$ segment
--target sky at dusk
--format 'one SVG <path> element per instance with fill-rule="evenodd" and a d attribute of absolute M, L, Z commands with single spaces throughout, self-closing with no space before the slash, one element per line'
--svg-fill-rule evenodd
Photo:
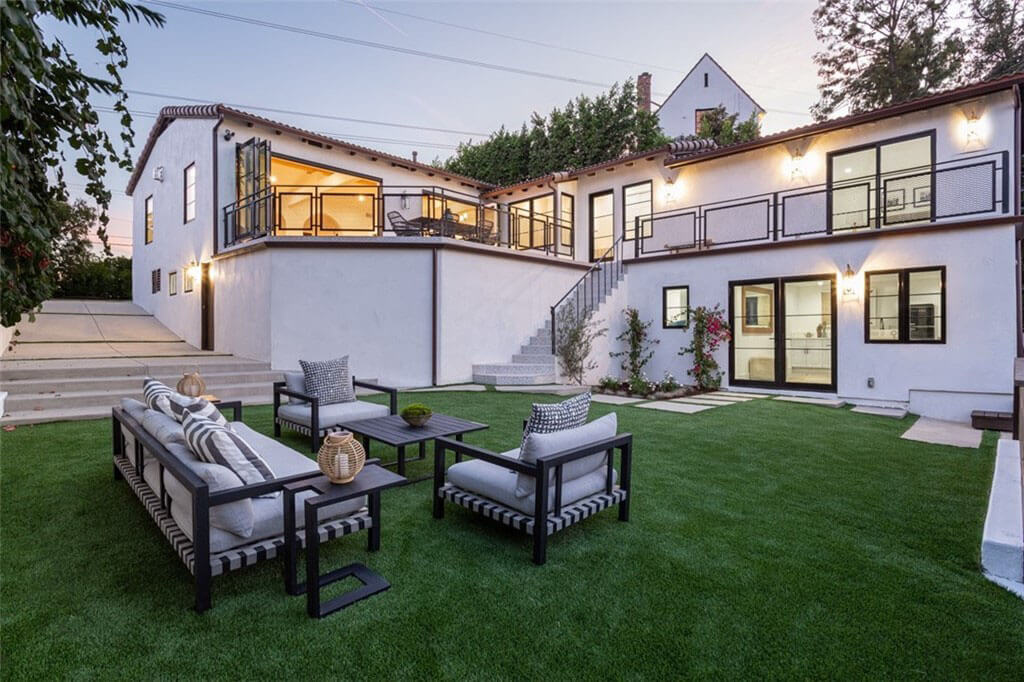
<path fill-rule="evenodd" d="M 167 18 L 162 29 L 131 23 L 121 32 L 128 46 L 129 66 L 124 74 L 126 89 L 159 95 L 130 94 L 129 107 L 135 113 L 135 159 L 161 106 L 189 103 L 174 97 L 362 119 L 375 122 L 449 129 L 476 135 L 440 132 L 253 110 L 264 116 L 404 156 L 417 149 L 421 161 L 448 157 L 460 140 L 481 139 L 500 126 L 518 128 L 535 111 L 543 114 L 580 94 L 597 95 L 609 84 L 651 71 L 655 103 L 662 101 L 704 52 L 710 53 L 767 111 L 763 128 L 767 133 L 812 122 L 806 111 L 816 100 L 816 77 L 812 57 L 817 48 L 810 19 L 816 3 L 804 1 L 626 2 L 384 2 L 380 0 L 325 0 L 318 2 L 179 2 L 191 7 L 423 52 L 436 53 L 476 63 L 454 63 L 149 4 Z M 131 199 L 123 193 L 129 174 L 114 167 L 108 174 L 108 186 L 114 191 L 109 232 L 116 253 L 128 254 L 131 240 Z M 87 71 L 99 73 L 103 65 L 93 47 L 95 35 L 44 20 L 44 31 L 63 40 Z M 83 196 L 84 181 L 74 174 L 69 156 L 68 179 L 73 196 Z M 546 74 L 583 83 L 485 68 L 481 63 Z M 117 134 L 116 115 L 102 112 L 101 119 L 113 138 Z M 111 101 L 96 97 L 95 104 L 108 107 Z"/>

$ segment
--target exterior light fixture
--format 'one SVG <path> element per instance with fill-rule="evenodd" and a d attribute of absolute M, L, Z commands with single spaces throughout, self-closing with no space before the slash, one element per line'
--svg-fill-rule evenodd
<path fill-rule="evenodd" d="M 981 132 L 981 121 L 980 116 L 976 115 L 967 117 L 965 125 L 965 144 L 969 145 L 982 143 Z"/>
<path fill-rule="evenodd" d="M 790 180 L 796 180 L 801 179 L 805 177 L 805 157 L 801 154 L 791 156 L 790 171 Z"/>
<path fill-rule="evenodd" d="M 186 273 L 187 275 L 193 283 L 197 281 L 201 274 L 201 268 L 197 262 L 193 261 L 187 268 Z"/>
<path fill-rule="evenodd" d="M 959 107 L 964 117 L 960 127 L 963 145 L 966 150 L 984 148 L 988 131 L 984 116 L 985 107 L 981 100 L 974 100 L 965 103 Z"/>
<path fill-rule="evenodd" d="M 847 265 L 842 277 L 843 281 L 843 292 L 845 296 L 853 296 L 856 292 L 856 281 L 855 283 L 856 274 L 848 263 Z"/>

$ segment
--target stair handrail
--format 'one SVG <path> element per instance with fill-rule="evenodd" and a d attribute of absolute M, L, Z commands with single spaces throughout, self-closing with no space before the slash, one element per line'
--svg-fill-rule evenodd
<path fill-rule="evenodd" d="M 577 281 L 555 304 L 550 307 L 551 333 L 551 343 L 552 355 L 556 355 L 557 334 L 556 315 L 557 309 L 587 281 L 596 271 L 600 271 L 603 264 L 610 262 L 614 264 L 611 282 L 616 282 L 621 273 L 622 255 L 625 235 L 623 234 L 614 240 L 612 245 L 599 257 Z M 609 280 L 607 276 L 603 282 L 603 293 L 607 293 L 609 286 Z"/>

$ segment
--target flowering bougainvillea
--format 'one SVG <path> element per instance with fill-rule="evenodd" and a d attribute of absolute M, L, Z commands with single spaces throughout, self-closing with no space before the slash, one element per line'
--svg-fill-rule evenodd
<path fill-rule="evenodd" d="M 714 354 L 721 344 L 731 339 L 731 331 L 720 306 L 716 304 L 713 308 L 701 306 L 690 309 L 683 329 L 692 329 L 691 341 L 688 346 L 681 348 L 679 356 L 692 356 L 693 361 L 686 371 L 693 379 L 700 390 L 711 390 L 720 387 L 722 374 Z"/>

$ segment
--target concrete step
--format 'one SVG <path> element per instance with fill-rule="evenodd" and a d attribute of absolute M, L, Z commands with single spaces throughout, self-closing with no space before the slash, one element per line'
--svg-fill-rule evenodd
<path fill-rule="evenodd" d="M 182 373 L 198 367 L 201 373 L 240 372 L 269 371 L 269 363 L 235 358 L 229 355 L 219 356 L 199 355 L 201 356 L 136 359 L 86 359 L 19 361 L 0 361 L 0 384 L 9 381 L 33 379 L 56 379 L 93 377 L 104 378 L 115 376 L 128 377 L 142 377 L 154 374 L 165 376 L 176 375 L 180 377 Z"/>
<path fill-rule="evenodd" d="M 552 363 L 487 363 L 483 364 L 473 364 L 473 370 L 474 374 L 502 375 L 517 374 L 523 375 L 534 374 L 548 374 L 553 373 L 554 367 Z"/>
<path fill-rule="evenodd" d="M 85 377 L 54 379 L 50 378 L 36 379 L 21 379 L 4 382 L 4 388 L 13 396 L 22 396 L 49 393 L 79 392 L 97 390 L 117 390 L 134 393 L 141 389 L 142 376 L 113 376 L 111 377 Z M 259 371 L 209 372 L 202 371 L 201 375 L 209 389 L 220 385 L 253 384 L 268 385 L 283 378 L 280 372 L 257 370 Z M 173 388 L 181 378 L 181 374 L 172 374 L 154 373 L 155 378 Z"/>
<path fill-rule="evenodd" d="M 512 364 L 554 364 L 556 361 L 556 356 L 549 353 L 545 354 L 535 353 L 526 353 L 516 354 L 512 356 Z"/>
<path fill-rule="evenodd" d="M 134 390 L 127 391 L 120 389 L 76 391 L 67 392 L 21 395 L 9 394 L 5 402 L 5 408 L 9 413 L 43 410 L 60 410 L 83 407 L 111 407 L 119 404 L 122 397 L 130 397 L 141 400 L 142 396 L 141 385 Z M 224 400 L 233 400 L 251 396 L 262 396 L 269 402 L 272 398 L 272 388 L 270 382 L 262 384 L 245 383 L 213 385 L 208 385 L 207 391 Z"/>
<path fill-rule="evenodd" d="M 555 374 L 492 374 L 474 373 L 473 378 L 474 382 L 491 385 L 529 385 L 552 384 L 556 382 Z"/>
<path fill-rule="evenodd" d="M 110 417 L 111 411 L 111 406 L 88 406 L 84 407 L 44 409 L 40 410 L 20 410 L 6 413 L 0 420 L 0 425 L 26 425 L 40 423 L 97 419 L 105 419 Z M 256 395 L 245 395 L 229 398 L 233 400 L 241 400 L 244 406 L 267 404 L 272 403 L 272 396 Z"/>
<path fill-rule="evenodd" d="M 550 343 L 545 346 L 543 345 L 525 345 L 521 347 L 519 355 L 546 356 L 550 356 L 551 352 Z"/>

